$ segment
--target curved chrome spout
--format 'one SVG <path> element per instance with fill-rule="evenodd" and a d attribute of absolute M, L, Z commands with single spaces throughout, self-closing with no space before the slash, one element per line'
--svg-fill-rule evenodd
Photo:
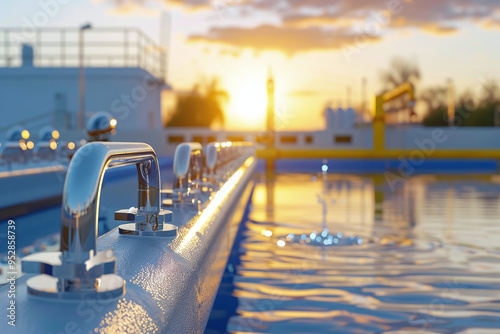
<path fill-rule="evenodd" d="M 160 178 L 158 161 L 154 151 L 148 144 L 134 143 L 112 143 L 94 142 L 84 146 L 77 151 L 70 164 L 66 178 L 63 194 L 61 225 L 62 223 L 60 252 L 44 252 L 30 255 L 23 258 L 22 267 L 24 272 L 43 274 L 27 280 L 28 294 L 61 299 L 81 299 L 100 296 L 117 297 L 124 293 L 125 280 L 116 275 L 116 260 L 111 249 L 105 250 L 98 253 L 96 248 L 99 205 L 102 183 L 106 169 L 136 164 L 139 186 L 138 206 L 141 213 L 154 218 L 145 222 L 147 228 L 153 230 L 159 226 L 158 216 L 165 216 L 166 212 L 162 211 L 160 205 Z M 162 221 L 162 231 L 164 226 Z"/>
<path fill-rule="evenodd" d="M 104 175 L 107 169 L 117 167 L 137 164 L 138 181 L 139 185 L 138 205 L 140 210 L 160 210 L 160 177 L 158 161 L 155 152 L 149 145 L 141 143 L 114 143 L 94 142 L 84 146 L 77 151 L 70 164 L 64 187 L 62 209 L 61 251 L 64 260 L 78 262 L 85 261 L 96 254 L 97 227 L 98 223 L 99 203 L 102 183 Z"/>
<path fill-rule="evenodd" d="M 202 146 L 198 143 L 184 143 L 177 146 L 174 156 L 173 170 L 175 177 L 173 187 L 174 189 L 181 190 L 186 189 L 192 181 L 200 179 L 202 166 Z"/>
<path fill-rule="evenodd" d="M 206 148 L 205 159 L 205 163 L 208 169 L 210 174 L 214 173 L 217 162 L 218 152 L 216 143 L 209 143 Z"/>

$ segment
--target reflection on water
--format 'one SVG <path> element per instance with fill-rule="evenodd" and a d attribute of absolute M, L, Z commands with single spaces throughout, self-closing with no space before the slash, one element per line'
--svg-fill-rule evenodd
<path fill-rule="evenodd" d="M 383 176 L 328 175 L 325 180 L 320 176 L 294 174 L 263 178 L 254 191 L 250 213 L 234 248 L 206 332 L 297 333 L 330 332 L 345 333 L 500 333 L 500 223 L 500 184 L 495 176 L 459 177 L 418 176 L 407 180 L 395 189 L 389 187 Z M 288 242 L 282 236 L 309 234 L 324 228 L 348 236 L 360 236 L 365 243 L 334 247 Z M 326 215 L 318 199 L 319 193 L 327 204 Z"/>

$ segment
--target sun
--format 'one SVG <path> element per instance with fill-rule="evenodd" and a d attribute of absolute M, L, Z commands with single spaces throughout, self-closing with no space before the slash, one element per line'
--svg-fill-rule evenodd
<path fill-rule="evenodd" d="M 230 102 L 227 111 L 227 117 L 230 122 L 240 128 L 251 129 L 264 129 L 267 111 L 267 94 L 265 82 L 252 82 L 244 81 L 231 90 L 229 91 L 230 95 Z"/>

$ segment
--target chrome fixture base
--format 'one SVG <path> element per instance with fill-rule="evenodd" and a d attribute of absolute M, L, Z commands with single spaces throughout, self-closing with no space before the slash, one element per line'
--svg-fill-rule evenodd
<path fill-rule="evenodd" d="M 125 293 L 125 281 L 120 276 L 113 274 L 108 275 L 103 275 L 98 279 L 99 283 L 95 290 L 80 290 L 67 293 L 59 291 L 57 287 L 58 282 L 57 278 L 46 275 L 38 275 L 27 280 L 27 290 L 29 295 L 62 300 L 75 300 L 77 301 L 93 299 L 100 301 L 103 301 L 118 298 Z"/>
<path fill-rule="evenodd" d="M 37 272 L 43 274 L 31 278 L 27 281 L 28 293 L 32 295 L 57 299 L 77 300 L 94 297 L 103 298 L 115 298 L 121 296 L 125 291 L 125 281 L 120 277 L 114 274 L 115 270 L 116 260 L 111 249 L 96 254 L 83 263 L 69 261 L 65 259 L 62 252 L 50 252 L 36 253 L 25 257 L 22 261 L 22 268 L 24 272 Z M 87 272 L 89 276 L 85 279 L 85 283 L 92 282 L 93 284 L 86 287 L 78 286 L 79 282 L 77 278 L 80 272 Z M 61 288 L 65 284 L 65 280 L 71 280 L 75 287 L 74 289 L 68 290 Z"/>
<path fill-rule="evenodd" d="M 138 236 L 161 237 L 165 237 L 176 238 L 178 229 L 177 226 L 170 224 L 163 224 L 163 228 L 153 231 L 148 231 L 146 230 L 142 231 L 136 229 L 136 223 L 129 223 L 127 224 L 123 224 L 119 226 L 119 234 L 123 235 Z"/>
<path fill-rule="evenodd" d="M 115 212 L 115 220 L 127 221 L 132 223 L 123 224 L 119 226 L 119 234 L 126 235 L 144 236 L 163 237 L 175 237 L 177 234 L 177 227 L 170 224 L 166 224 L 166 222 L 171 222 L 173 213 L 168 210 L 152 211 L 138 210 L 134 208 L 120 210 Z"/>
<path fill-rule="evenodd" d="M 173 213 L 168 210 L 162 210 L 158 211 L 154 210 L 149 211 L 143 210 L 138 210 L 134 208 L 124 209 L 115 211 L 115 220 L 123 221 L 134 222 L 138 223 L 144 220 L 145 224 L 147 221 L 149 225 L 153 222 L 149 223 L 152 219 L 157 220 L 159 225 L 165 222 L 171 222 Z"/>

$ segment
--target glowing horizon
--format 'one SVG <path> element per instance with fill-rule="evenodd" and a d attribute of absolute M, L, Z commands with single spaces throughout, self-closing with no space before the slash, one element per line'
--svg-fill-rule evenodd
<path fill-rule="evenodd" d="M 271 0 L 258 6 L 250 2 L 221 1 L 217 7 L 209 1 L 171 1 L 172 7 L 160 2 L 77 0 L 46 9 L 35 0 L 5 4 L 0 15 L 2 27 L 31 26 L 40 27 L 75 27 L 90 22 L 96 27 L 137 27 L 158 42 L 165 42 L 160 38 L 162 13 L 170 11 L 171 25 L 168 82 L 176 91 L 188 91 L 202 78 L 220 77 L 222 88 L 229 92 L 231 98 L 226 106 L 226 129 L 260 129 L 264 124 L 267 103 L 266 82 L 268 69 L 272 67 L 276 80 L 276 103 L 280 117 L 276 127 L 283 129 L 321 129 L 323 125 L 322 110 L 328 103 L 335 107 L 358 106 L 365 100 L 370 106 L 370 99 L 383 88 L 379 78 L 380 70 L 388 68 L 392 58 L 396 56 L 415 60 L 423 73 L 417 89 L 445 85 L 447 78 L 453 78 L 458 94 L 469 88 L 473 90 L 487 78 L 500 79 L 500 66 L 493 66 L 500 57 L 500 50 L 494 42 L 500 32 L 500 4 L 489 3 L 485 10 L 478 1 L 438 0 L 431 3 L 412 2 L 395 0 L 401 8 L 391 7 L 383 0 L 351 2 L 341 1 L 334 7 L 326 0 L 308 5 L 303 1 L 281 3 L 284 10 L 276 10 L 277 0 Z M 367 81 L 366 95 L 362 97 L 361 83 L 364 77 Z M 40 19 L 40 12 L 47 16 L 46 22 Z"/>

